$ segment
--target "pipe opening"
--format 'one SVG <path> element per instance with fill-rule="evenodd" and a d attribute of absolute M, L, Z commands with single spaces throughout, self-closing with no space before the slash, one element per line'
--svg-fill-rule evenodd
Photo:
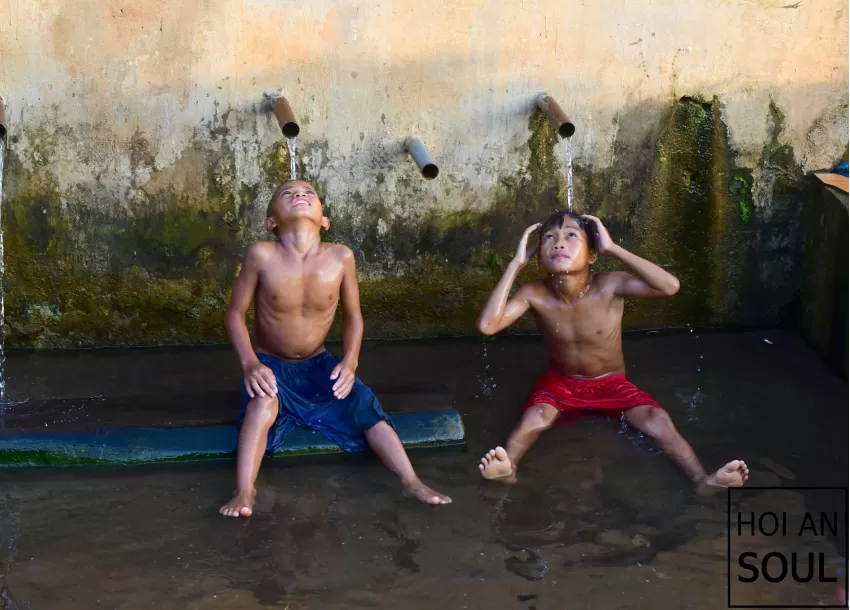
<path fill-rule="evenodd" d="M 575 126 L 571 123 L 563 123 L 558 129 L 559 136 L 562 138 L 568 138 L 572 136 L 575 132 Z"/>
<path fill-rule="evenodd" d="M 278 122 L 283 134 L 287 138 L 296 138 L 300 132 L 300 127 L 296 119 L 289 103 L 284 96 L 280 96 L 275 99 L 273 103 L 272 109 Z"/>
<path fill-rule="evenodd" d="M 419 169 L 422 176 L 427 180 L 431 180 L 437 177 L 439 173 L 439 169 L 422 142 L 417 136 L 409 136 L 405 141 L 405 149 L 413 158 Z"/>
<path fill-rule="evenodd" d="M 0 138 L 5 138 L 7 131 L 6 127 L 5 106 L 5 101 L 1 95 L 0 97 Z"/>
<path fill-rule="evenodd" d="M 422 169 L 422 174 L 425 179 L 429 180 L 433 179 L 437 177 L 439 173 L 438 167 L 435 164 L 431 163 L 425 165 Z"/>
<path fill-rule="evenodd" d="M 551 125 L 556 129 L 561 138 L 570 138 L 575 132 L 575 126 L 557 102 L 547 93 L 543 93 L 538 97 L 537 104 L 540 109 L 546 116 Z"/>

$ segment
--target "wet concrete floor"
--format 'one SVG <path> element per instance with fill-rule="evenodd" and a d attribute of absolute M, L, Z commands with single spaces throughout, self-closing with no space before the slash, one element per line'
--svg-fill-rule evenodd
<path fill-rule="evenodd" d="M 414 464 L 425 481 L 453 496 L 454 504 L 434 509 L 403 498 L 393 477 L 373 458 L 280 461 L 260 471 L 258 507 L 250 520 L 227 520 L 215 512 L 233 488 L 233 463 L 223 462 L 117 468 L 0 470 L 0 605 L 9 608 L 246 608 L 500 608 L 524 610 L 575 608 L 725 608 L 727 603 L 727 496 L 705 500 L 695 497 L 689 483 L 650 442 L 618 422 L 591 417 L 549 431 L 524 461 L 518 485 L 508 488 L 480 481 L 475 465 L 481 454 L 505 439 L 526 394 L 547 364 L 539 337 L 365 344 L 358 375 L 374 388 L 389 412 L 452 408 L 461 411 L 468 432 L 468 450 L 413 453 Z M 753 486 L 804 486 L 847 485 L 848 389 L 792 331 L 774 331 L 630 336 L 625 343 L 630 380 L 656 397 L 709 469 L 739 457 L 751 465 Z M 238 408 L 239 369 L 229 349 L 124 350 L 10 354 L 8 369 L 10 402 L 0 417 L 0 435 L 13 430 L 72 429 L 123 425 L 195 425 L 233 420 Z M 811 583 L 768 589 L 758 584 L 735 593 L 750 603 L 832 604 L 832 588 Z M 822 500 L 806 492 L 784 492 L 789 513 L 822 508 Z M 833 557 L 844 550 L 823 539 L 810 546 Z M 758 506 L 767 496 L 751 493 L 741 506 Z"/>

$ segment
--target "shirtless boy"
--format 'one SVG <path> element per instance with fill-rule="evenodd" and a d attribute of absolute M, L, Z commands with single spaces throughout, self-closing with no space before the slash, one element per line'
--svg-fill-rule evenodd
<path fill-rule="evenodd" d="M 418 478 L 398 437 L 372 391 L 355 376 L 364 329 L 353 252 L 343 245 L 321 243 L 320 232 L 330 227 L 315 189 L 304 181 L 290 181 L 277 187 L 268 208 L 265 226 L 277 239 L 250 245 L 234 287 L 226 316 L 226 327 L 244 372 L 243 403 L 237 460 L 237 486 L 234 498 L 219 509 L 222 516 L 251 516 L 255 500 L 255 484 L 263 454 L 279 450 L 292 427 L 299 425 L 315 429 L 347 451 L 360 451 L 369 446 L 390 470 L 400 477 L 405 493 L 427 504 L 447 504 L 452 500 L 424 485 Z M 324 342 L 341 299 L 343 316 L 344 357 L 341 361 L 325 350 Z M 253 347 L 244 317 L 253 299 L 255 308 L 255 331 Z"/>
<path fill-rule="evenodd" d="M 484 335 L 492 335 L 508 327 L 531 309 L 549 354 L 550 368 L 539 380 L 525 404 L 520 422 L 510 435 L 504 448 L 497 447 L 482 458 L 479 468 L 484 478 L 507 483 L 515 483 L 518 463 L 529 448 L 561 415 L 592 411 L 618 415 L 623 413 L 626 422 L 653 438 L 693 481 L 701 494 L 719 488 L 742 486 L 748 477 L 748 468 L 742 460 L 731 461 L 711 475 L 706 474 L 689 444 L 677 431 L 668 415 L 650 396 L 626 380 L 622 346 L 622 318 L 625 298 L 658 298 L 674 296 L 679 290 L 679 280 L 662 268 L 629 252 L 614 243 L 600 219 L 559 211 L 544 223 L 530 226 L 522 236 L 516 255 L 487 302 L 478 320 L 478 328 Z M 549 275 L 546 279 L 524 284 L 509 299 L 509 292 L 519 273 L 538 249 L 540 262 Z M 611 256 L 631 272 L 592 273 L 590 267 L 598 254 Z M 528 240 L 538 230 L 540 235 L 539 247 L 529 252 Z"/>

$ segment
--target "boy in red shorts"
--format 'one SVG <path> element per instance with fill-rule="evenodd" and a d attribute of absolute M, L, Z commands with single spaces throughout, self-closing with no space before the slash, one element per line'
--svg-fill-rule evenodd
<path fill-rule="evenodd" d="M 669 416 L 650 396 L 626 380 L 622 346 L 622 318 L 625 298 L 658 298 L 674 296 L 679 290 L 679 280 L 660 267 L 616 245 L 599 219 L 588 215 L 582 216 L 569 212 L 557 212 L 544 223 L 531 226 L 523 234 L 516 255 L 488 300 L 478 320 L 478 330 L 486 335 L 493 335 L 508 327 L 531 309 L 543 338 L 550 358 L 550 368 L 539 380 L 524 406 L 521 420 L 509 437 L 504 448 L 496 447 L 482 458 L 479 468 L 484 478 L 507 483 L 515 483 L 518 462 L 543 431 L 551 427 L 562 414 L 590 410 L 624 416 L 626 422 L 653 438 L 693 481 L 701 493 L 720 488 L 743 486 L 749 472 L 744 461 L 734 460 L 710 475 L 706 474 L 689 444 L 677 431 Z M 538 249 L 540 262 L 549 274 L 546 279 L 524 284 L 509 299 L 509 292 L 519 273 Z M 632 272 L 591 273 L 590 267 L 598 254 L 609 255 Z M 531 234 L 540 231 L 539 247 L 529 252 L 528 243 Z"/>

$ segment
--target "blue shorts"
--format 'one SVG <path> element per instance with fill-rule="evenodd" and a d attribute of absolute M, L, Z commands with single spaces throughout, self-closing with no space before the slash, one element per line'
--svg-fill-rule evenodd
<path fill-rule="evenodd" d="M 324 352 L 307 360 L 301 361 L 287 361 L 267 354 L 257 353 L 260 362 L 271 369 L 277 380 L 279 411 L 277 418 L 268 433 L 267 454 L 272 455 L 282 447 L 289 432 L 297 425 L 316 430 L 347 452 L 364 451 L 368 446 L 364 433 L 383 420 L 393 425 L 372 391 L 357 378 L 348 396 L 340 400 L 333 395 L 334 380 L 329 378 L 339 359 L 328 352 Z M 250 397 L 242 384 L 242 408 L 237 421 L 242 424 Z"/>

